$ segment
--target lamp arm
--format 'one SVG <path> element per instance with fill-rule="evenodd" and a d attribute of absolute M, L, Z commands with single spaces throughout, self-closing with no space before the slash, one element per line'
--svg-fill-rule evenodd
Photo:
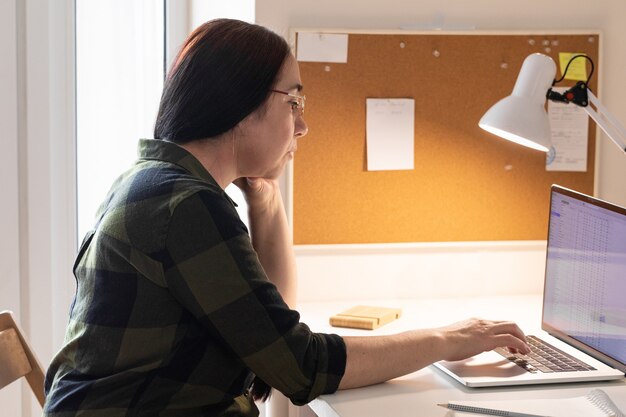
<path fill-rule="evenodd" d="M 602 103 L 598 99 L 591 90 L 587 90 L 589 101 L 596 109 L 595 111 L 591 106 L 583 107 L 588 114 L 616 145 L 624 152 L 626 152 L 626 130 L 613 115 L 611 115 Z"/>

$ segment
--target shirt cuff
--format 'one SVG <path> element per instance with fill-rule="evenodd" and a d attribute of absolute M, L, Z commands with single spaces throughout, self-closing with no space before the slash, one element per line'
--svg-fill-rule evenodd
<path fill-rule="evenodd" d="M 318 359 L 316 376 L 312 386 L 306 395 L 295 395 L 290 398 L 295 405 L 303 405 L 323 394 L 330 394 L 337 391 L 340 382 L 345 372 L 346 362 L 347 357 L 346 352 L 346 347 L 343 338 L 335 334 L 327 334 L 317 333 L 313 335 L 318 345 Z"/>

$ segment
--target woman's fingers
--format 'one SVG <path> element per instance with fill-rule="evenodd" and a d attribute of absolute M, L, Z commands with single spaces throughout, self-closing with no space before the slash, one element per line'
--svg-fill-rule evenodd
<path fill-rule="evenodd" d="M 526 337 L 523 331 L 519 327 L 516 323 L 512 322 L 496 322 L 493 327 L 493 329 L 496 334 L 500 334 L 505 333 L 513 335 L 520 339 L 525 341 Z"/>
<path fill-rule="evenodd" d="M 513 322 L 507 321 L 493 321 L 491 325 L 491 331 L 497 344 L 495 347 L 505 347 L 512 348 L 521 353 L 526 354 L 530 352 L 530 348 L 526 342 L 526 338 L 525 335 L 518 325 Z"/>
<path fill-rule="evenodd" d="M 509 334 L 500 334 L 493 337 L 496 347 L 507 347 L 511 352 L 511 348 L 518 352 L 522 354 L 526 354 L 530 353 L 530 347 L 521 339 L 513 335 Z"/>
<path fill-rule="evenodd" d="M 498 347 L 505 347 L 527 355 L 530 351 L 530 347 L 526 343 L 525 335 L 515 323 L 507 321 L 494 321 L 479 319 L 471 319 L 466 321 L 453 324 L 445 328 L 444 332 L 448 341 L 446 356 L 455 360 L 464 359 L 482 352 L 492 350 Z"/>

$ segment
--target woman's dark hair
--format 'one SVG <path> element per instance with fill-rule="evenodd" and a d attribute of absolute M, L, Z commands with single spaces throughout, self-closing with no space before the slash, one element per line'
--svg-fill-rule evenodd
<path fill-rule="evenodd" d="M 228 131 L 265 102 L 290 51 L 288 44 L 283 38 L 263 27 L 236 20 L 218 19 L 207 22 L 196 29 L 187 39 L 179 52 L 165 81 L 153 137 L 181 144 L 198 139 L 211 138 Z M 254 400 L 266 400 L 270 395 L 272 387 L 256 376 L 249 391 Z"/>
<path fill-rule="evenodd" d="M 205 23 L 197 28 L 187 39 L 179 52 L 165 81 L 153 137 L 179 143 L 217 136 L 231 129 L 265 102 L 290 49 L 286 41 L 280 36 L 261 26 L 231 19 L 217 19 Z"/>

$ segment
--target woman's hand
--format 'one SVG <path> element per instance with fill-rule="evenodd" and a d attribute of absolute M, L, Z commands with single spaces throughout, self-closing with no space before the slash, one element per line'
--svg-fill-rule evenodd
<path fill-rule="evenodd" d="M 276 198 L 280 198 L 280 187 L 277 179 L 270 179 L 255 177 L 242 177 L 234 181 L 235 185 L 240 188 L 248 205 L 249 209 L 254 210 L 264 210 L 270 207 L 276 203 Z"/>
<path fill-rule="evenodd" d="M 525 335 L 515 323 L 504 321 L 494 321 L 478 319 L 469 319 L 439 329 L 444 340 L 442 345 L 444 350 L 442 352 L 444 360 L 452 361 L 464 359 L 475 355 L 485 351 L 490 351 L 497 347 L 507 347 L 513 353 L 520 352 L 518 353 L 526 354 L 530 352 L 530 348 L 526 343 Z"/>

